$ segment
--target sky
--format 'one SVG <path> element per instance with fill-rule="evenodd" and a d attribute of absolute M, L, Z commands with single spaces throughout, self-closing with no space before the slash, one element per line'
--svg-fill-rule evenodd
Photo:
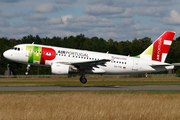
<path fill-rule="evenodd" d="M 112 39 L 119 42 L 128 40 L 130 41 L 136 38 L 150 37 L 154 41 L 162 34 L 166 31 L 175 31 L 176 35 L 174 39 L 180 36 L 180 0 L 0 0 L 0 37 L 4 37 L 11 38 L 20 39 L 28 35 L 38 35 L 42 38 L 48 37 L 51 38 L 55 36 L 64 37 L 73 35 L 74 36 L 82 34 L 90 38 L 95 36 L 107 40 Z"/>

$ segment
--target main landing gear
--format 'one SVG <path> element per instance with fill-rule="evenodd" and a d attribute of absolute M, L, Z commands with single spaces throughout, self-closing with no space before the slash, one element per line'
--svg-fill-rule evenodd
<path fill-rule="evenodd" d="M 88 81 L 87 80 L 83 74 L 80 78 L 80 82 L 83 84 L 84 84 Z"/>

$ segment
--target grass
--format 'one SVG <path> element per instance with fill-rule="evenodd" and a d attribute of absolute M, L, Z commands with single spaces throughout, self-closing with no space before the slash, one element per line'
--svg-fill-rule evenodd
<path fill-rule="evenodd" d="M 47 120 L 51 119 L 56 120 L 85 120 L 83 119 L 90 120 L 122 120 L 126 119 L 133 120 L 148 120 L 157 119 L 159 120 L 180 119 L 180 104 L 179 102 L 180 96 L 179 92 L 169 92 L 168 94 L 161 92 L 154 93 L 152 92 L 130 92 L 132 93 L 126 92 L 108 92 L 110 93 L 102 92 L 67 92 L 49 93 L 45 93 L 39 92 L 41 93 L 1 93 L 0 96 L 1 101 L 0 102 L 0 119 L 5 120 L 13 119 L 23 120 L 21 119 L 34 120 Z"/>
<path fill-rule="evenodd" d="M 88 81 L 85 85 L 180 85 L 180 77 L 173 76 L 165 77 L 157 77 L 139 78 L 128 77 L 116 76 L 89 76 L 87 77 Z M 47 86 L 51 85 L 52 86 L 67 86 L 82 85 L 84 85 L 79 82 L 79 77 L 73 77 L 69 78 L 65 77 L 58 77 L 60 78 L 54 77 L 56 78 L 0 78 L 0 86 Z"/>
<path fill-rule="evenodd" d="M 25 120 L 77 120 L 117 120 L 150 120 L 154 119 L 159 120 L 169 120 L 171 119 L 176 120 L 180 119 L 180 91 L 152 91 L 132 92 L 126 91 L 122 92 L 116 91 L 105 91 L 101 92 L 12 92 L 0 92 L 0 120 L 12 120 L 16 119 L 21 120 L 27 119 Z M 180 84 L 180 78 L 175 76 L 169 77 L 159 77 L 137 78 L 129 77 L 113 76 L 109 77 L 99 76 L 87 76 L 88 81 L 86 85 L 149 85 L 147 84 L 154 85 Z M 75 77 L 69 78 L 60 77 L 58 78 L 0 78 L 0 86 L 31 86 L 54 85 L 82 85 L 79 81 L 79 77 Z"/>

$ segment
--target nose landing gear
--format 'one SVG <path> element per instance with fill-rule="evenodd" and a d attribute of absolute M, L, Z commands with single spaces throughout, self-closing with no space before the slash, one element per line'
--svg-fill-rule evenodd
<path fill-rule="evenodd" d="M 28 71 L 29 71 L 31 65 L 28 64 L 26 68 L 25 76 L 26 75 L 28 75 Z"/>

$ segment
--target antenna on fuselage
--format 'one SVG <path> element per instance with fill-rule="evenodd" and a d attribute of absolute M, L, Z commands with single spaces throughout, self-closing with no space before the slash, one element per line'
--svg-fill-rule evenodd
<path fill-rule="evenodd" d="M 31 43 L 34 44 L 34 43 L 35 42 Z"/>

